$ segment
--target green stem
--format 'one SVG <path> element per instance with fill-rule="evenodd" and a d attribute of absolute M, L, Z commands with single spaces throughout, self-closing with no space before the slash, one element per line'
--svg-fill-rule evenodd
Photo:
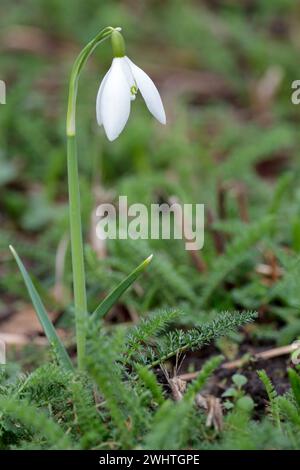
<path fill-rule="evenodd" d="M 87 305 L 85 279 L 84 261 L 83 248 L 82 229 L 80 207 L 80 199 L 78 169 L 77 159 L 76 136 L 68 136 L 67 154 L 68 164 L 69 205 L 70 228 L 71 238 L 72 259 L 73 279 L 73 283 L 75 310 L 75 316 L 77 343 L 77 350 L 78 364 L 79 368 L 83 368 L 83 362 L 85 351 L 85 326 L 87 314 Z"/>
<path fill-rule="evenodd" d="M 82 70 L 88 59 L 98 45 L 106 39 L 109 38 L 114 30 L 115 29 L 111 27 L 107 27 L 97 34 L 94 39 L 89 42 L 80 53 L 74 62 L 71 74 L 69 85 L 68 109 L 67 111 L 66 130 L 67 136 L 74 136 L 76 133 L 76 109 L 78 86 L 79 77 Z"/>
<path fill-rule="evenodd" d="M 69 196 L 69 209 L 72 257 L 73 283 L 74 298 L 77 348 L 78 366 L 81 370 L 84 365 L 86 338 L 86 332 L 87 306 L 84 259 L 80 203 L 80 196 L 77 155 L 76 134 L 76 109 L 79 77 L 82 70 L 88 59 L 94 50 L 99 44 L 110 36 L 114 30 L 114 28 L 109 27 L 104 29 L 91 41 L 85 46 L 76 59 L 73 66 L 69 86 L 69 91 L 67 117 L 66 122 L 67 146 L 68 180 Z"/>

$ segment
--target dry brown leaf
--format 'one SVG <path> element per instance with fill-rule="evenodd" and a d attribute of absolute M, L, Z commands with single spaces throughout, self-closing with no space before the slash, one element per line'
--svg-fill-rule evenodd
<path fill-rule="evenodd" d="M 10 316 L 0 323 L 0 333 L 7 333 L 27 335 L 31 335 L 34 333 L 40 333 L 43 331 L 34 309 L 29 305 L 24 305 L 20 310 L 10 315 Z"/>
<path fill-rule="evenodd" d="M 216 396 L 210 395 L 204 396 L 199 393 L 196 397 L 195 400 L 196 405 L 200 408 L 202 408 L 206 411 L 207 415 L 206 424 L 207 427 L 212 427 L 218 432 L 222 431 L 223 427 L 223 414 L 222 407 L 220 399 L 215 397 Z"/>

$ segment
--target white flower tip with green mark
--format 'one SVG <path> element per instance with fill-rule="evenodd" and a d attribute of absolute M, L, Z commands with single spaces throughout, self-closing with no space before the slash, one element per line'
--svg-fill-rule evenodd
<path fill-rule="evenodd" d="M 115 57 L 109 70 L 104 77 L 100 85 L 96 102 L 96 113 L 99 126 L 103 125 L 106 135 L 111 142 L 116 139 L 124 129 L 130 114 L 131 102 L 135 97 L 139 89 L 148 109 L 155 118 L 162 124 L 166 124 L 166 115 L 160 95 L 155 85 L 149 76 L 141 69 L 132 62 L 127 56 L 122 57 Z"/>

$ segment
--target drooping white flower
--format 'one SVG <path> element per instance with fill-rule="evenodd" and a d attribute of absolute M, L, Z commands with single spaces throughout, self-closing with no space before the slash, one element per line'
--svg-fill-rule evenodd
<path fill-rule="evenodd" d="M 162 124 L 166 124 L 166 117 L 162 101 L 159 93 L 155 85 L 151 79 L 142 69 L 136 66 L 128 57 L 114 57 L 111 67 L 104 77 L 100 85 L 97 97 L 96 106 L 97 119 L 99 126 L 103 125 L 106 135 L 111 142 L 118 137 L 124 128 L 129 117 L 131 105 L 131 101 L 135 99 L 136 95 L 139 90 L 145 102 L 147 107 L 154 117 Z"/>

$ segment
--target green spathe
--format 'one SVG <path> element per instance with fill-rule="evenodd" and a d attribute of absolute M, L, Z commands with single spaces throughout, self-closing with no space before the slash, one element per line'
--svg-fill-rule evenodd
<path fill-rule="evenodd" d="M 113 51 L 114 57 L 124 57 L 125 55 L 125 44 L 124 39 L 122 35 L 119 31 L 119 29 L 115 28 L 111 34 L 111 40 Z"/>

